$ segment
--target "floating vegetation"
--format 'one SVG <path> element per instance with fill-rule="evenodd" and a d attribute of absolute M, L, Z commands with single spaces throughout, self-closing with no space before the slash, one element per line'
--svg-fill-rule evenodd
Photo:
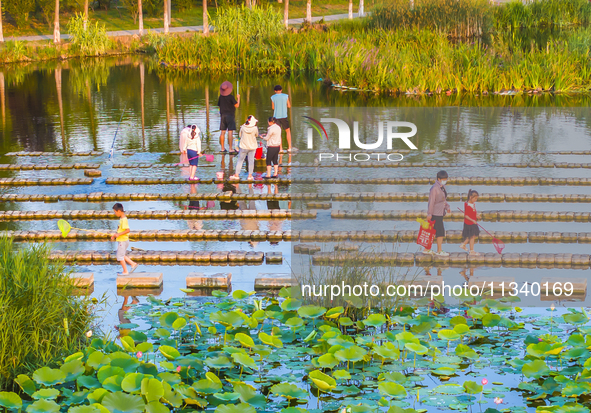
<path fill-rule="evenodd" d="M 63 362 L 38 369 L 31 375 L 19 375 L 16 381 L 22 390 L 21 395 L 9 392 L 0 393 L 0 407 L 29 411 L 59 411 L 59 406 L 68 406 L 71 412 L 96 412 L 109 411 L 144 412 L 186 411 L 187 407 L 224 413 L 265 411 L 286 413 L 339 411 L 344 408 L 359 412 L 385 411 L 409 413 L 448 410 L 525 411 L 535 407 L 537 412 L 588 412 L 589 370 L 588 315 L 583 311 L 569 310 L 561 316 L 540 308 L 541 314 L 525 314 L 508 298 L 499 301 L 469 297 L 461 308 L 437 312 L 425 300 L 383 311 L 366 309 L 358 320 L 351 319 L 353 308 L 306 305 L 283 289 L 279 298 L 259 298 L 239 290 L 230 295 L 216 290 L 210 302 L 182 299 L 160 300 L 149 296 L 147 303 L 135 306 L 130 315 L 131 323 L 118 325 L 121 338 L 116 342 L 100 338 L 88 338 L 88 348 L 64 358 Z"/>

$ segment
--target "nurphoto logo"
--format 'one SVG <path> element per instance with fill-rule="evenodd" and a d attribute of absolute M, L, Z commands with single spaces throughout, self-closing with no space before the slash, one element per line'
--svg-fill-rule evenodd
<path fill-rule="evenodd" d="M 381 148 L 385 140 L 387 150 L 392 150 L 394 139 L 399 139 L 411 150 L 417 150 L 416 145 L 409 139 L 417 134 L 417 128 L 415 124 L 409 122 L 395 121 L 378 122 L 377 131 L 377 140 L 369 143 L 361 141 L 359 137 L 359 122 L 353 121 L 353 141 L 357 149 L 363 150 L 363 152 L 355 153 L 319 153 L 319 160 L 365 161 L 374 160 L 382 161 L 385 160 L 398 162 L 403 159 L 403 155 L 399 153 L 373 152 L 365 152 Z M 328 134 L 323 123 L 332 123 L 337 126 L 338 132 L 338 145 L 339 149 L 351 149 L 351 129 L 348 123 L 342 119 L 334 118 L 321 118 L 319 121 L 310 117 L 304 116 L 307 120 L 304 122 L 308 125 L 307 134 L 307 149 L 313 149 L 314 131 L 327 140 L 330 141 Z M 410 131 L 403 132 L 398 129 L 410 129 Z"/>

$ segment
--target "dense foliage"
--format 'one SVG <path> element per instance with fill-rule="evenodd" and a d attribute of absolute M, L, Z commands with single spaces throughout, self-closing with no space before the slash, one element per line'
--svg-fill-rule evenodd
<path fill-rule="evenodd" d="M 210 302 L 176 299 L 163 301 L 153 298 L 131 310 L 132 323 L 119 325 L 120 339 L 116 342 L 95 338 L 85 350 L 66 356 L 59 368 L 42 367 L 30 375 L 20 375 L 17 380 L 23 392 L 23 398 L 14 393 L 0 393 L 0 407 L 25 408 L 27 412 L 58 411 L 60 406 L 68 408 L 68 412 L 165 412 L 207 408 L 219 413 L 253 413 L 260 411 L 291 413 L 336 411 L 345 408 L 358 412 L 418 413 L 428 408 L 464 411 L 471 409 L 493 413 L 500 411 L 524 412 L 527 404 L 538 412 L 577 413 L 589 412 L 586 395 L 590 390 L 589 317 L 583 312 L 570 310 L 560 316 L 547 309 L 538 309 L 546 314 L 523 314 L 521 309 L 513 306 L 514 297 L 499 300 L 467 298 L 466 304 L 447 313 L 432 310 L 437 307 L 423 300 L 394 309 L 334 308 L 306 305 L 283 290 L 282 299 L 256 298 L 238 289 L 230 296 L 217 290 Z M 356 322 L 349 317 L 352 310 L 363 317 Z"/>
<path fill-rule="evenodd" d="M 29 248 L 20 248 L 16 251 L 10 239 L 2 238 L 0 243 L 0 389 L 9 389 L 15 386 L 14 379 L 17 375 L 29 373 L 41 366 L 51 365 L 62 357 L 76 351 L 85 342 L 85 336 L 93 320 L 90 301 L 73 296 L 74 288 L 63 265 L 49 262 L 49 250 L 47 246 L 36 246 Z"/>

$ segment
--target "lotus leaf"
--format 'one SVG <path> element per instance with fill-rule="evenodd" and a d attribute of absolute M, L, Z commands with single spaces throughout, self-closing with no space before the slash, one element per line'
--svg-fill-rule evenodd
<path fill-rule="evenodd" d="M 325 315 L 326 318 L 333 319 L 337 318 L 342 314 L 344 313 L 344 308 L 341 306 L 337 306 L 339 307 L 335 307 L 328 309 L 327 313 Z"/>
<path fill-rule="evenodd" d="M 566 323 L 575 325 L 579 325 L 586 324 L 589 320 L 589 318 L 583 313 L 569 313 L 571 314 L 567 314 L 563 315 L 563 318 Z"/>
<path fill-rule="evenodd" d="M 118 375 L 114 375 L 105 379 L 102 384 L 103 388 L 104 388 L 112 392 L 121 391 L 121 384 L 123 380 L 123 377 Z"/>
<path fill-rule="evenodd" d="M 226 357 L 222 356 L 214 358 L 206 358 L 205 363 L 208 367 L 216 369 L 228 368 L 232 368 L 233 367 L 233 363 Z"/>
<path fill-rule="evenodd" d="M 253 387 L 243 383 L 233 383 L 234 391 L 240 394 L 240 399 L 243 403 L 247 403 L 255 407 L 260 408 L 264 407 L 266 404 L 266 398 L 262 395 L 256 392 L 256 391 Z"/>
<path fill-rule="evenodd" d="M 32 377 L 35 382 L 42 385 L 47 386 L 51 386 L 59 384 L 64 383 L 66 378 L 66 373 L 58 369 L 54 369 L 47 367 L 42 367 L 34 372 Z"/>
<path fill-rule="evenodd" d="M 233 361 L 245 367 L 255 370 L 257 369 L 257 365 L 256 364 L 252 358 L 246 354 L 240 353 L 233 353 L 235 354 L 232 354 Z"/>
<path fill-rule="evenodd" d="M 336 386 L 336 381 L 331 377 L 325 374 L 319 370 L 315 370 L 309 373 L 310 378 L 318 389 L 325 392 L 329 392 L 333 390 Z"/>
<path fill-rule="evenodd" d="M 100 403 L 105 396 L 110 392 L 103 388 L 99 388 L 97 389 L 96 389 L 87 396 L 88 399 L 90 403 Z"/>
<path fill-rule="evenodd" d="M 271 336 L 261 331 L 259 334 L 259 340 L 265 344 L 269 346 L 271 346 L 279 348 L 283 347 L 283 342 L 275 336 Z"/>
<path fill-rule="evenodd" d="M 164 345 L 159 347 L 159 350 L 162 355 L 168 360 L 175 360 L 175 359 L 180 357 L 180 353 L 179 352 L 176 348 L 169 346 Z"/>
<path fill-rule="evenodd" d="M 405 348 L 415 353 L 422 355 L 427 353 L 428 349 L 428 348 L 418 343 L 410 342 L 405 344 Z"/>
<path fill-rule="evenodd" d="M 281 303 L 281 308 L 285 311 L 295 311 L 299 309 L 302 305 L 302 303 L 300 300 L 293 298 L 288 298 Z"/>
<path fill-rule="evenodd" d="M 522 372 L 525 377 L 532 378 L 539 378 L 549 374 L 550 370 L 544 361 L 540 360 L 535 360 L 528 363 L 524 364 L 522 368 Z"/>
<path fill-rule="evenodd" d="M 239 341 L 242 346 L 249 348 L 251 348 L 255 346 L 253 339 L 249 336 L 243 333 L 238 333 L 234 336 L 235 340 Z"/>
<path fill-rule="evenodd" d="M 66 375 L 65 382 L 74 381 L 85 372 L 85 368 L 83 362 L 78 359 L 74 359 L 67 362 L 60 366 L 60 370 L 67 374 Z"/>
<path fill-rule="evenodd" d="M 179 316 L 176 312 L 168 312 L 159 317 L 161 318 L 159 320 L 161 326 L 165 328 L 172 328 L 172 326 L 174 322 Z"/>
<path fill-rule="evenodd" d="M 24 392 L 30 396 L 36 391 L 36 386 L 34 382 L 26 375 L 22 374 L 19 374 L 15 380 L 19 386 Z"/>
<path fill-rule="evenodd" d="M 129 357 L 124 358 L 117 358 L 111 361 L 110 365 L 113 367 L 119 367 L 125 371 L 123 372 L 129 373 L 137 371 L 137 370 L 140 365 L 140 361 L 135 358 Z"/>
<path fill-rule="evenodd" d="M 460 336 L 459 334 L 452 330 L 447 329 L 443 329 L 438 332 L 438 337 L 442 340 L 452 341 L 457 340 L 461 337 Z"/>
<path fill-rule="evenodd" d="M 587 382 L 572 382 L 566 384 L 562 391 L 562 395 L 567 397 L 578 396 L 585 394 L 589 394 L 591 391 L 591 385 Z"/>
<path fill-rule="evenodd" d="M 26 408 L 26 412 L 31 413 L 50 413 L 59 412 L 60 408 L 58 404 L 52 400 L 40 399 L 31 404 Z"/>
<path fill-rule="evenodd" d="M 348 317 L 342 317 L 338 319 L 340 326 L 349 326 L 353 325 L 353 321 Z"/>
<path fill-rule="evenodd" d="M 252 293 L 248 293 L 242 290 L 236 290 L 232 292 L 232 297 L 237 300 L 241 300 L 249 297 L 253 294 Z"/>
<path fill-rule="evenodd" d="M 240 399 L 240 395 L 239 393 L 231 392 L 227 392 L 225 393 L 215 393 L 214 392 L 213 397 L 224 402 L 234 402 Z"/>
<path fill-rule="evenodd" d="M 297 311 L 298 315 L 302 318 L 312 318 L 312 319 L 320 317 L 327 311 L 326 308 L 318 306 L 312 305 L 306 305 L 308 306 L 303 306 L 298 309 Z"/>
<path fill-rule="evenodd" d="M 454 368 L 448 367 L 441 367 L 432 371 L 432 372 L 434 375 L 445 376 L 449 376 L 454 375 L 456 370 Z"/>
<path fill-rule="evenodd" d="M 483 388 L 483 386 L 473 381 L 465 381 L 463 384 L 464 391 L 469 394 L 477 394 L 482 392 Z"/>
<path fill-rule="evenodd" d="M 13 392 L 0 392 L 0 406 L 9 409 L 20 409 L 23 403 L 21 397 L 17 394 Z M 59 395 L 59 390 L 58 393 Z"/>
<path fill-rule="evenodd" d="M 244 403 L 241 403 L 237 405 L 222 405 L 218 406 L 215 410 L 215 413 L 256 413 L 256 411 L 253 407 L 249 405 Z"/>
<path fill-rule="evenodd" d="M 380 314 L 372 314 L 367 317 L 367 319 L 363 320 L 363 323 L 367 326 L 375 327 L 376 328 L 381 326 L 386 323 L 386 319 L 384 315 Z"/>
<path fill-rule="evenodd" d="M 332 354 L 328 353 L 321 356 L 315 360 L 316 362 L 315 364 L 317 367 L 326 368 L 332 369 L 333 368 L 340 363 L 338 359 Z"/>
<path fill-rule="evenodd" d="M 285 383 L 280 383 L 282 384 L 277 384 L 271 387 L 270 390 L 273 394 L 287 398 L 288 400 L 295 399 L 302 399 L 307 397 L 308 393 L 297 386 L 293 384 Z"/>
<path fill-rule="evenodd" d="M 436 387 L 432 390 L 435 394 L 436 393 L 447 395 L 455 395 L 459 394 L 464 393 L 464 388 L 461 386 L 457 384 L 453 384 L 449 383 L 451 384 L 446 384 L 440 385 Z"/>
<path fill-rule="evenodd" d="M 332 374 L 335 379 L 345 380 L 349 380 L 351 379 L 351 375 L 348 371 L 344 370 L 337 370 L 332 373 Z"/>
<path fill-rule="evenodd" d="M 135 352 L 135 344 L 133 338 L 132 338 L 128 336 L 122 336 L 120 340 L 123 347 L 126 351 L 131 352 Z"/>
<path fill-rule="evenodd" d="M 147 402 L 159 401 L 163 397 L 164 393 L 164 389 L 161 381 L 158 380 L 158 379 L 146 377 L 141 381 L 141 393 L 145 398 Z"/>
<path fill-rule="evenodd" d="M 484 327 L 493 327 L 497 326 L 500 322 L 501 321 L 501 317 L 500 316 L 496 314 L 492 314 L 488 313 L 482 317 L 482 322 Z"/>
<path fill-rule="evenodd" d="M 123 393 L 124 392 L 114 392 L 106 395 L 102 400 L 101 404 L 112 412 L 129 413 L 142 413 L 145 408 L 145 404 L 141 396 Z"/>
<path fill-rule="evenodd" d="M 363 359 L 367 353 L 365 350 L 358 346 L 354 345 L 354 346 L 340 350 L 334 353 L 334 355 L 338 360 L 350 362 L 349 361 L 357 362 L 356 361 L 364 360 Z"/>
<path fill-rule="evenodd" d="M 131 393 L 140 391 L 141 387 L 142 381 L 146 375 L 139 373 L 132 373 L 126 375 L 121 383 L 121 389 L 127 393 Z"/>
<path fill-rule="evenodd" d="M 68 409 L 68 413 L 101 413 L 100 409 L 94 406 L 85 405 L 83 406 L 78 406 L 72 407 Z"/>
<path fill-rule="evenodd" d="M 234 328 L 239 327 L 244 324 L 246 320 L 246 316 L 241 313 L 236 311 L 223 312 L 219 311 L 210 315 L 210 321 L 219 323 L 225 326 Z"/>
<path fill-rule="evenodd" d="M 404 397 L 408 394 L 405 388 L 399 384 L 394 382 L 380 382 L 378 387 L 380 394 L 385 396 L 392 397 Z"/>
<path fill-rule="evenodd" d="M 172 328 L 177 331 L 180 330 L 186 326 L 187 322 L 188 321 L 184 318 L 182 317 L 178 317 L 172 324 Z"/>

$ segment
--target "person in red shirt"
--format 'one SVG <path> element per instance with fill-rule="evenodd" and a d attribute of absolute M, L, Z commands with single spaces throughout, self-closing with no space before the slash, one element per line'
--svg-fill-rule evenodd
<path fill-rule="evenodd" d="M 474 255 L 480 255 L 474 249 L 475 238 L 479 235 L 479 226 L 477 225 L 477 221 L 480 217 L 476 210 L 475 204 L 478 199 L 478 192 L 470 189 L 468 193 L 468 201 L 464 205 L 464 223 L 462 235 L 464 240 L 459 247 L 468 252 L 466 245 L 469 241 L 470 247 L 469 254 Z"/>

